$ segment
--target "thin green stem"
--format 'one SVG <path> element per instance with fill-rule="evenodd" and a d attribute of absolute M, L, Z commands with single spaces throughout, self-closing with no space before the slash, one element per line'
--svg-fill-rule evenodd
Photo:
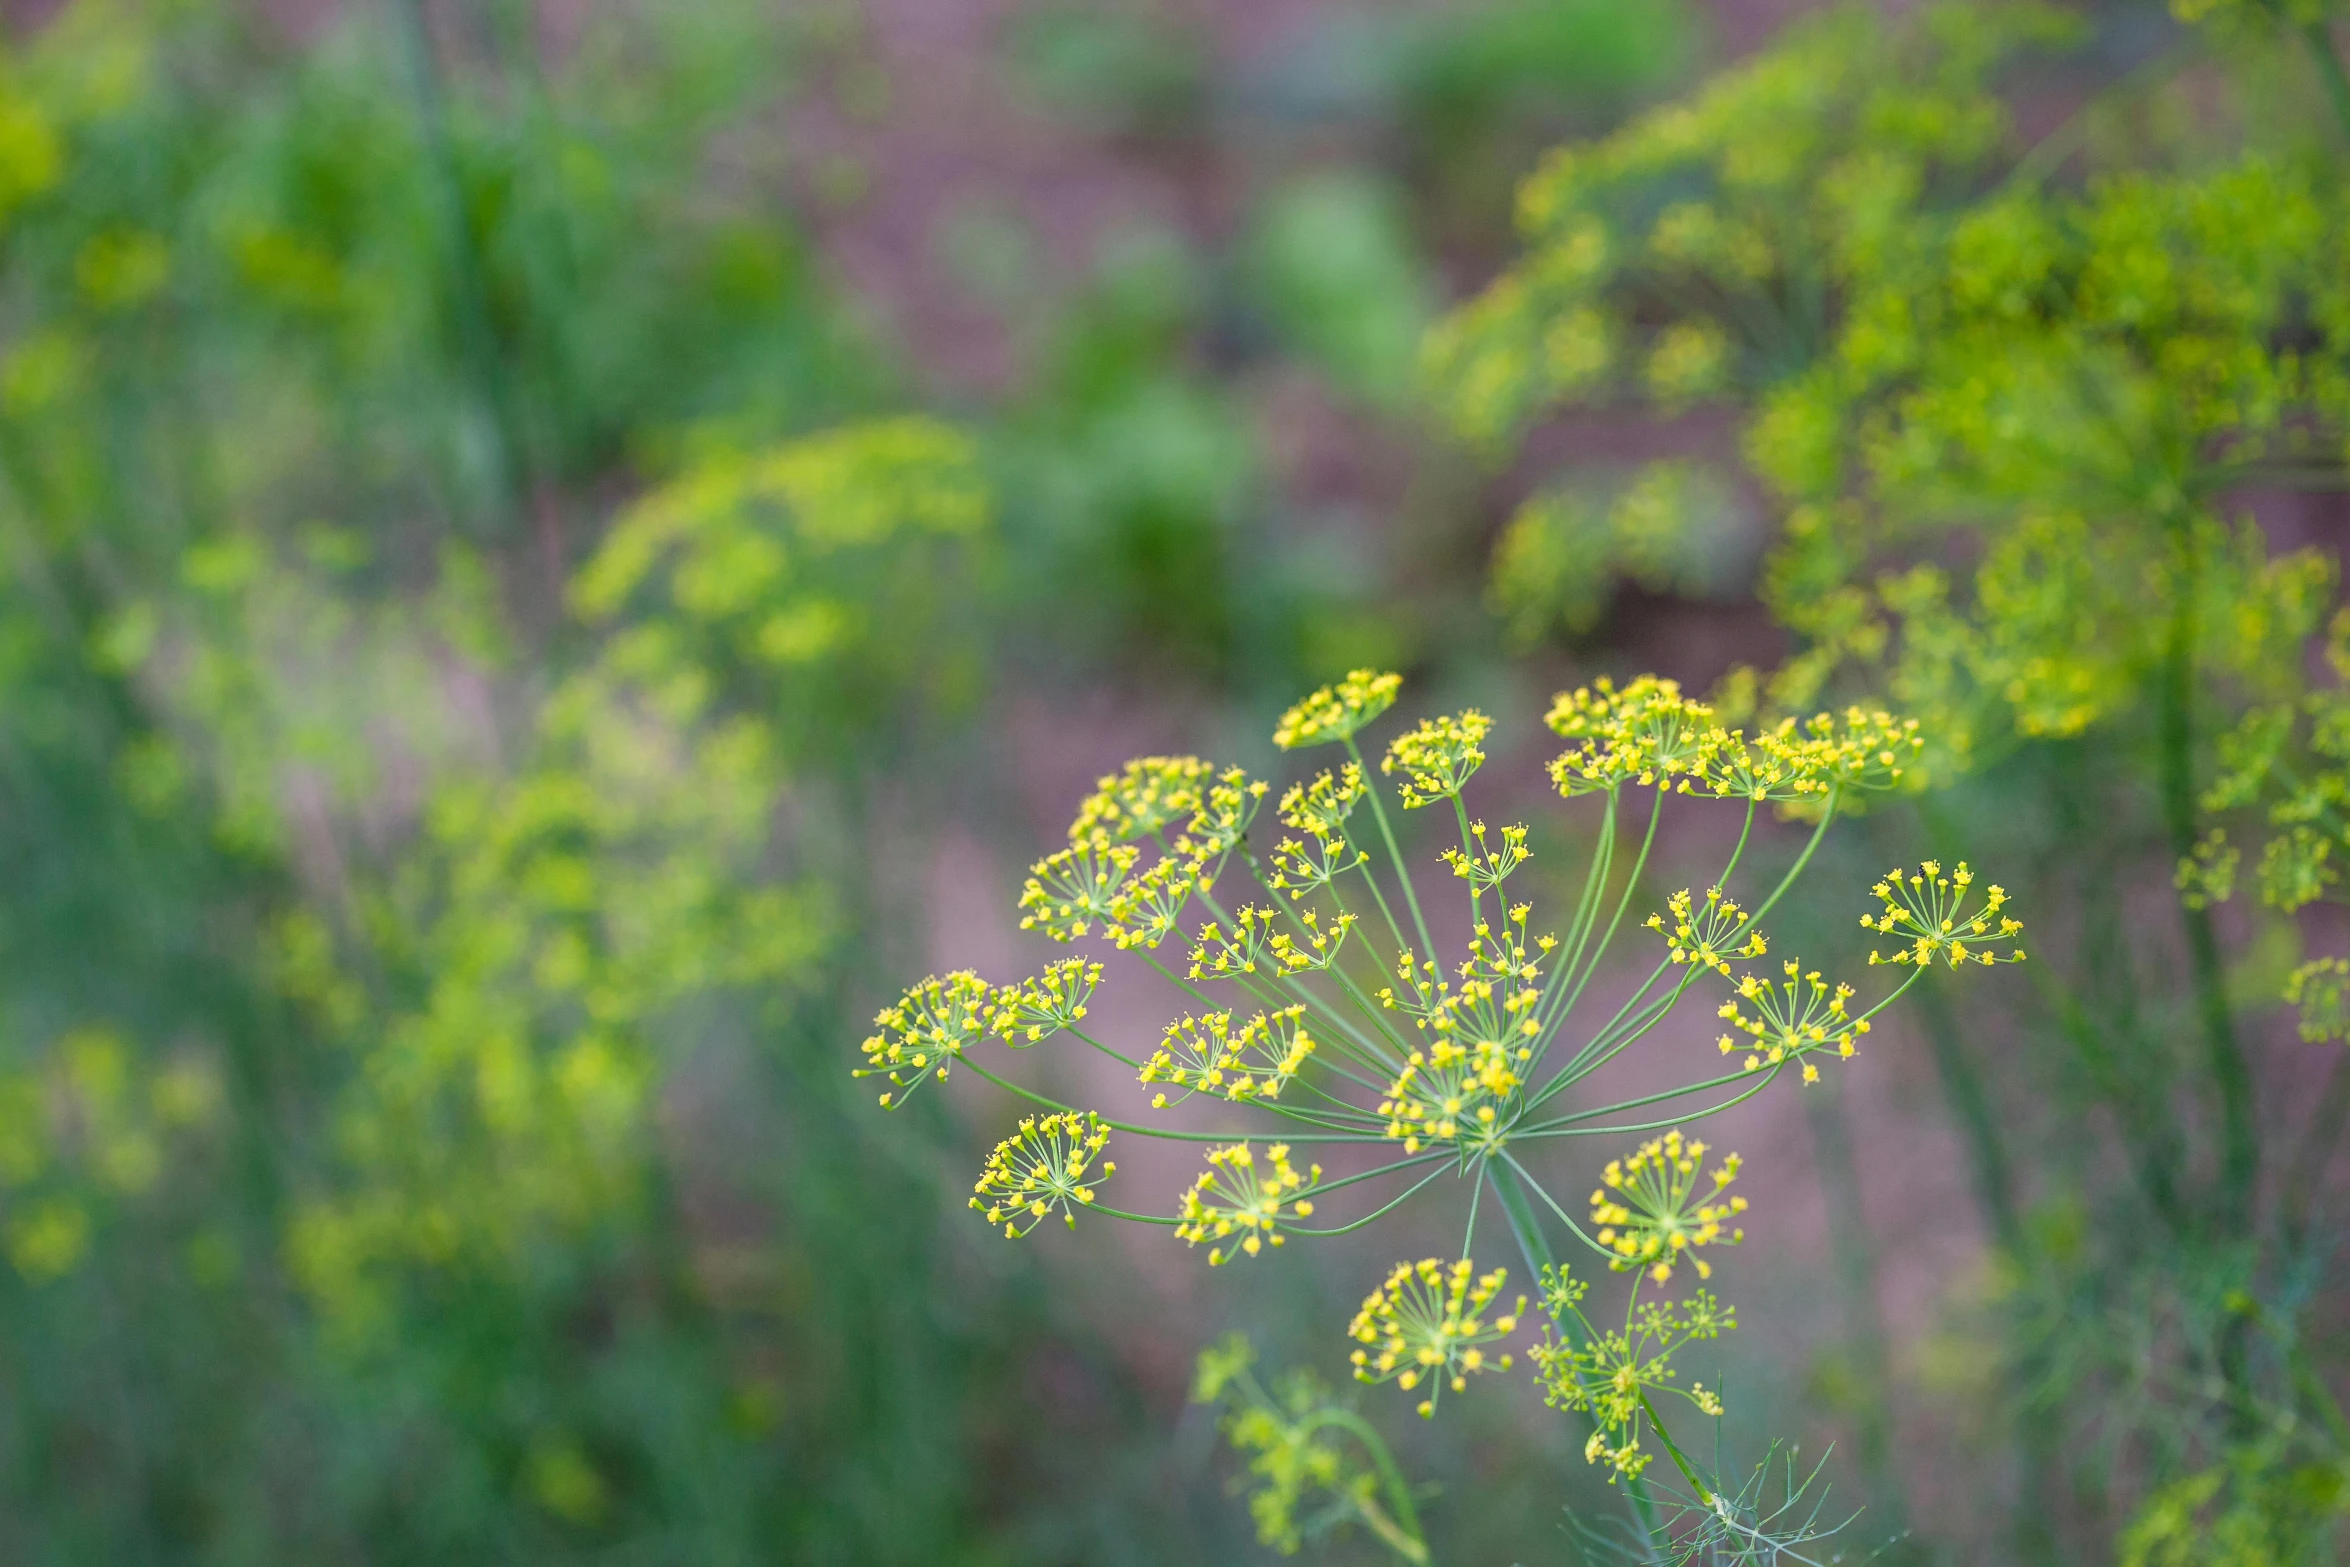
<path fill-rule="evenodd" d="M 1515 1160 L 1505 1154 L 1501 1161 L 1487 1161 L 1486 1170 L 1537 1286 L 1545 1269 L 1556 1265 L 1538 1219 L 1524 1195 L 1527 1182 Z M 1668 1537 L 1658 1521 L 1652 1495 L 1644 1480 L 1634 1475 L 1625 1481 L 1625 1490 L 1648 1561 L 1658 1565 L 1667 1560 Z M 1592 1431 L 1598 1430 L 1595 1420 L 1586 1409 L 1584 1419 Z"/>
<path fill-rule="evenodd" d="M 1318 1412 L 1305 1423 L 1308 1430 L 1318 1424 L 1334 1425 L 1354 1436 L 1371 1456 L 1396 1517 L 1392 1526 L 1403 1538 L 1380 1526 L 1386 1521 L 1366 1512 L 1365 1520 L 1397 1554 L 1420 1567 L 1426 1567 L 1431 1560 L 1410 1490 L 1383 1439 L 1358 1413 L 1335 1405 Z"/>
<path fill-rule="evenodd" d="M 1660 788 L 1656 796 L 1640 851 L 1628 875 L 1608 927 L 1595 946 L 1590 946 L 1587 954 L 1577 953 L 1581 973 L 1559 1009 L 1557 1016 L 1560 1021 L 1572 1013 L 1573 1007 L 1610 946 L 1652 850 L 1661 817 L 1664 792 Z"/>
<path fill-rule="evenodd" d="M 1131 1059 L 1123 1053 L 1096 1040 L 1082 1030 L 1072 1027 L 1067 1030 L 1087 1045 L 1138 1072 L 1143 1070 L 1142 1064 Z"/>
<path fill-rule="evenodd" d="M 2350 76 L 2336 47 L 2330 26 L 2323 17 L 2314 17 L 2301 24 L 2301 32 L 2317 68 L 2338 124 L 2346 137 L 2350 137 Z"/>
<path fill-rule="evenodd" d="M 1375 819 L 1395 870 L 1425 955 L 1432 958 L 1436 950 L 1425 921 L 1412 879 L 1384 808 L 1379 791 L 1352 736 L 1343 741 L 1350 757 L 1362 771 L 1366 794 L 1372 807 Z"/>
<path fill-rule="evenodd" d="M 1121 1132 L 1163 1140 L 1210 1143 L 1227 1143 L 1247 1138 L 1251 1134 L 1224 1132 L 1191 1133 L 1120 1121 L 1105 1116 L 1101 1118 L 1103 1125 Z M 961 1060 L 968 1069 L 1007 1092 L 1057 1112 L 1080 1115 L 1092 1113 L 1040 1094 L 999 1076 L 966 1057 Z M 1281 1140 L 1291 1142 L 1328 1142 L 1361 1143 L 1367 1140 L 1363 1133 L 1283 1133 Z"/>
<path fill-rule="evenodd" d="M 2260 1154 L 2251 1072 L 2236 1035 L 2215 928 L 2208 907 L 2192 906 L 2182 896 L 2179 907 L 2189 948 L 2193 988 L 2204 1032 L 2207 1064 L 2221 1098 L 2223 1137 L 2219 1222 L 2239 1232 L 2249 1224 L 2258 1182 Z M 2183 861 L 2192 854 L 2198 837 L 2194 774 L 2195 705 L 2194 666 L 2199 637 L 2197 603 L 2200 563 L 2196 544 L 2184 519 L 2173 519 L 2179 567 L 2161 687 L 2159 742 L 2162 806 L 2174 856 Z"/>
<path fill-rule="evenodd" d="M 1293 1233 L 1318 1237 L 1332 1237 L 1347 1234 L 1366 1227 L 1402 1205 L 1446 1171 L 1440 1167 L 1420 1179 L 1404 1192 L 1372 1212 L 1357 1220 L 1341 1226 L 1325 1228 L 1296 1228 Z"/>

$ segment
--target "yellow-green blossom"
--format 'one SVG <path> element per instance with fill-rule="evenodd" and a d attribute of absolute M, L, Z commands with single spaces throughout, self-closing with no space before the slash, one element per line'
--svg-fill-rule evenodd
<path fill-rule="evenodd" d="M 1645 1270 L 1654 1282 L 1663 1284 L 1683 1260 L 1694 1262 L 1700 1278 L 1711 1278 L 1710 1266 L 1694 1249 L 1714 1244 L 1738 1244 L 1744 1231 L 1726 1227 L 1726 1222 L 1747 1208 L 1744 1197 L 1722 1195 L 1738 1174 L 1740 1157 L 1732 1153 L 1710 1175 L 1710 1186 L 1699 1192 L 1701 1163 L 1709 1145 L 1686 1139 L 1676 1128 L 1660 1138 L 1645 1142 L 1629 1158 L 1610 1161 L 1590 1199 L 1599 1243 L 1613 1251 L 1609 1264 L 1618 1271 Z"/>
<path fill-rule="evenodd" d="M 1360 1346 L 1351 1355 L 1357 1380 L 1373 1384 L 1394 1381 L 1407 1393 L 1428 1381 L 1431 1393 L 1417 1407 L 1423 1417 L 1431 1416 L 1445 1386 L 1462 1391 L 1470 1374 L 1510 1368 L 1512 1356 L 1487 1357 L 1483 1346 L 1513 1334 L 1526 1301 L 1522 1295 L 1510 1311 L 1488 1321 L 1483 1314 L 1507 1281 L 1504 1268 L 1477 1276 L 1469 1258 L 1448 1264 L 1432 1258 L 1397 1265 L 1384 1284 L 1367 1297 L 1347 1331 Z"/>
<path fill-rule="evenodd" d="M 997 1027 L 1003 1038 L 1016 1047 L 1029 1045 L 1074 1026 L 1086 1016 L 1089 999 L 1103 976 L 1099 962 L 1073 958 L 1049 964 L 1042 974 L 998 991 Z"/>
<path fill-rule="evenodd" d="M 1791 959 L 1783 964 L 1784 980 L 1775 983 L 1751 973 L 1740 977 L 1735 997 L 1723 1003 L 1718 1015 L 1750 1038 L 1743 1063 L 1747 1072 L 1802 1059 L 1802 1081 L 1809 1083 L 1818 1081 L 1817 1065 L 1805 1057 L 1830 1050 L 1847 1060 L 1856 1053 L 1856 1038 L 1870 1030 L 1869 1020 L 1848 1015 L 1852 986 L 1839 983 L 1831 989 L 1817 972 L 1799 973 L 1799 964 Z M 1717 1042 L 1722 1053 L 1727 1056 L 1740 1047 L 1733 1034 L 1725 1032 Z M 1751 1016 L 1741 1003 L 1754 1008 Z"/>
<path fill-rule="evenodd" d="M 1236 1253 L 1256 1257 L 1265 1246 L 1280 1247 L 1286 1241 L 1276 1228 L 1284 1218 L 1309 1218 L 1315 1209 L 1309 1194 L 1322 1175 L 1318 1164 L 1302 1176 L 1291 1163 L 1289 1145 L 1273 1144 L 1260 1161 L 1246 1142 L 1208 1151 L 1209 1166 L 1183 1194 L 1179 1203 L 1176 1235 L 1191 1245 L 1240 1237 L 1232 1247 L 1212 1246 L 1208 1261 L 1213 1267 Z"/>
<path fill-rule="evenodd" d="M 1195 756 L 1140 758 L 1127 762 L 1119 773 L 1100 778 L 1095 792 L 1083 801 L 1068 834 L 1071 844 L 1090 841 L 1119 842 L 1151 836 L 1200 810 L 1214 766 Z"/>
<path fill-rule="evenodd" d="M 1738 903 L 1725 897 L 1720 886 L 1709 888 L 1702 903 L 1695 903 L 1687 888 L 1675 893 L 1667 900 L 1673 923 L 1668 934 L 1663 915 L 1652 914 L 1645 923 L 1648 928 L 1667 935 L 1669 960 L 1675 964 L 1692 964 L 1713 969 L 1725 977 L 1730 976 L 1729 959 L 1761 957 L 1767 950 L 1767 940 L 1752 925 Z"/>
<path fill-rule="evenodd" d="M 1023 930 L 1036 929 L 1058 941 L 1070 941 L 1087 934 L 1093 925 L 1110 920 L 1118 907 L 1120 891 L 1140 854 L 1131 845 L 1114 845 L 1087 838 L 1034 863 L 1018 902 Z"/>
<path fill-rule="evenodd" d="M 1399 792 L 1405 808 L 1417 808 L 1456 795 L 1486 758 L 1480 744 L 1491 729 L 1491 720 L 1474 708 L 1457 715 L 1431 718 L 1395 740 L 1382 762 L 1382 772 L 1404 774 Z"/>
<path fill-rule="evenodd" d="M 999 1007 L 996 991 L 974 973 L 966 970 L 927 978 L 909 989 L 898 1002 L 876 1014 L 876 1032 L 860 1046 L 867 1064 L 852 1074 L 857 1077 L 885 1074 L 895 1088 L 879 1097 L 884 1107 L 903 1102 L 904 1094 L 934 1075 L 942 1079 L 948 1075 L 950 1063 L 994 1027 Z"/>
<path fill-rule="evenodd" d="M 989 1155 L 969 1206 L 982 1211 L 990 1224 L 1003 1223 L 1007 1237 L 1022 1237 L 1056 1210 L 1073 1229 L 1075 1207 L 1093 1204 L 1096 1186 L 1115 1172 L 1115 1163 L 1102 1161 L 1098 1174 L 1088 1174 L 1106 1146 L 1110 1129 L 1100 1116 L 1089 1112 L 1068 1112 L 1022 1119 L 1013 1135 L 1001 1141 Z"/>
<path fill-rule="evenodd" d="M 1284 713 L 1273 733 L 1274 742 L 1285 751 L 1348 739 L 1391 706 L 1401 685 L 1401 675 L 1357 669 L 1332 686 L 1323 687 Z"/>
<path fill-rule="evenodd" d="M 1678 1388 L 1671 1358 L 1686 1343 L 1712 1339 L 1737 1327 L 1735 1311 L 1701 1289 L 1680 1303 L 1641 1302 L 1630 1310 L 1623 1328 L 1603 1330 L 1592 1324 L 1579 1307 L 1588 1287 L 1561 1268 L 1545 1268 L 1542 1279 L 1543 1308 L 1548 1319 L 1543 1340 L 1529 1351 L 1549 1405 L 1590 1414 L 1594 1428 L 1584 1448 L 1587 1462 L 1608 1464 L 1613 1478 L 1638 1476 L 1653 1458 L 1640 1444 L 1641 1432 L 1654 1420 L 1653 1403 L 1662 1394 L 1676 1395 L 1710 1418 L 1724 1413 L 1720 1398 L 1700 1383 Z"/>
<path fill-rule="evenodd" d="M 1279 803 L 1280 820 L 1294 829 L 1320 838 L 1343 839 L 1347 819 L 1366 794 L 1367 786 L 1361 765 L 1351 761 L 1336 771 L 1326 770 L 1284 792 Z"/>
<path fill-rule="evenodd" d="M 2014 944 L 2023 927 L 2019 921 L 2003 913 L 2008 894 L 1997 884 L 1988 887 L 1984 903 L 1970 914 L 1965 907 L 1974 876 L 1964 861 L 1945 876 L 1938 861 L 1928 860 L 1915 872 L 1893 871 L 1870 889 L 1882 906 L 1879 914 L 1862 916 L 1862 925 L 1878 934 L 1900 937 L 1908 944 L 1891 954 L 1872 952 L 1870 961 L 1925 966 L 1940 958 L 1955 970 L 1971 960 L 1981 964 L 2024 961 L 2025 953 Z"/>

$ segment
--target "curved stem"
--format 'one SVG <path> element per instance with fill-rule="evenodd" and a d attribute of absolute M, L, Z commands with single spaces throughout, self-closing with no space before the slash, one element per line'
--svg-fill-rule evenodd
<path fill-rule="evenodd" d="M 1365 1519 L 1391 1548 L 1419 1567 L 1425 1567 L 1430 1558 L 1410 1490 L 1383 1439 L 1369 1423 L 1352 1410 L 1334 1406 L 1319 1411 L 1302 1425 L 1307 1432 L 1317 1425 L 1333 1425 L 1350 1433 L 1367 1450 L 1380 1476 L 1396 1518 L 1394 1525 L 1406 1538 L 1400 1540 L 1379 1526 L 1385 1521 L 1367 1513 Z"/>
<path fill-rule="evenodd" d="M 1364 1217 L 1345 1225 L 1327 1228 L 1297 1228 L 1291 1233 L 1321 1237 L 1329 1237 L 1343 1235 L 1365 1227 L 1398 1207 L 1415 1195 L 1429 1183 L 1445 1173 L 1440 1166 L 1415 1183 L 1403 1193 Z"/>

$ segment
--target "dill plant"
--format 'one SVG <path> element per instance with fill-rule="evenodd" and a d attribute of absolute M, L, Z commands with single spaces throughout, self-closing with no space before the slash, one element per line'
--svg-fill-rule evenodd
<path fill-rule="evenodd" d="M 1597 809 L 1597 842 L 1562 935 L 1543 929 L 1507 886 L 1529 858 L 1525 826 L 1491 830 L 1467 809 L 1491 723 L 1476 710 L 1426 718 L 1394 737 L 1374 769 L 1357 738 L 1397 700 L 1400 677 L 1361 669 L 1290 708 L 1273 734 L 1284 751 L 1337 746 L 1344 759 L 1285 788 L 1194 757 L 1143 757 L 1080 803 L 1065 846 L 1035 863 L 1018 900 L 1022 928 L 1126 952 L 1157 973 L 1185 1009 L 1155 1042 L 1106 1037 L 1087 1014 L 1103 965 L 1077 957 L 1007 984 L 964 971 L 924 979 L 878 1015 L 856 1075 L 881 1079 L 884 1109 L 963 1068 L 1019 1101 L 1024 1117 L 987 1158 L 969 1205 L 1008 1238 L 1097 1216 L 1171 1229 L 1215 1266 L 1267 1256 L 1290 1240 L 1350 1234 L 1418 1200 L 1451 1200 L 1462 1214 L 1458 1257 L 1406 1259 L 1370 1292 L 1347 1331 L 1355 1380 L 1398 1388 L 1424 1418 L 1479 1379 L 1515 1369 L 1520 1328 L 1543 1325 L 1528 1355 L 1546 1399 L 1583 1419 L 1587 1458 L 1624 1484 L 1654 1550 L 1674 1543 L 1650 1467 L 1661 1450 L 1687 1503 L 1726 1518 L 1736 1498 L 1674 1435 L 1666 1410 L 1719 1415 L 1718 1393 L 1680 1378 L 1675 1351 L 1736 1327 L 1735 1311 L 1703 1289 L 1674 1297 L 1676 1278 L 1712 1276 L 1708 1250 L 1741 1241 L 1738 1156 L 1719 1157 L 1684 1127 L 1856 1053 L 1855 1040 L 1926 971 L 2022 961 L 2021 924 L 1963 862 L 1889 872 L 1860 922 L 1891 945 L 1872 955 L 1903 973 L 1869 1004 L 1772 951 L 1764 927 L 1847 805 L 1902 786 L 1924 741 L 1916 722 L 1861 708 L 1745 733 L 1656 677 L 1562 692 L 1546 721 L 1568 744 L 1548 770 L 1559 796 Z M 1198 1131 L 1061 1104 L 1009 1076 L 1016 1054 L 1060 1036 L 1121 1064 L 1153 1111 L 1202 1101 L 1233 1129 Z M 1710 885 L 1631 917 L 1670 799 L 1707 800 L 1742 816 L 1737 843 Z M 1671 1088 L 1610 1099 L 1606 1074 L 1686 1004 L 1717 1013 L 1719 1062 Z M 1449 814 L 1458 839 L 1437 861 L 1468 920 L 1465 952 L 1440 948 L 1385 796 L 1390 777 L 1399 808 Z M 1122 1135 L 1202 1144 L 1209 1168 L 1163 1212 L 1118 1192 L 1111 1146 Z M 1729 892 L 1766 807 L 1813 821 L 1803 852 L 1750 909 Z M 1638 1140 L 1580 1204 L 1542 1172 L 1564 1139 Z M 1607 1017 L 1580 1003 L 1625 935 L 1645 941 L 1640 985 Z M 1383 1539 L 1403 1527 L 1317 1461 L 1307 1467 Z M 1609 1307 L 1553 1248 L 1562 1238 L 1627 1286 Z M 1260 1495 L 1259 1525 L 1269 1543 L 1294 1545 L 1295 1531 L 1281 1481 Z M 1257 1435 L 1322 1407 L 1250 1395 Z M 1497 1217 L 1540 1307 L 1491 1259 Z M 1325 1168 L 1350 1147 L 1368 1154 L 1367 1168 Z"/>
<path fill-rule="evenodd" d="M 2350 488 L 2350 297 L 2338 262 L 2350 233 L 2350 94 L 2329 5 L 2177 4 L 2171 35 L 2035 141 L 2020 136 L 2008 83 L 2092 36 L 2096 19 L 2046 6 L 1939 3 L 1896 17 L 1840 6 L 1792 25 L 1772 47 L 1600 140 L 1556 148 L 1518 190 L 1519 257 L 1429 335 L 1425 361 L 1438 405 L 1464 442 L 1500 454 L 1555 409 L 1729 410 L 1746 476 L 1778 524 L 1759 588 L 1796 648 L 1776 669 L 1734 671 L 1717 695 L 1733 715 L 1803 713 L 1823 701 L 1888 701 L 1924 720 L 1919 813 L 1936 839 L 1955 839 L 1963 812 L 2041 826 L 2067 846 L 2038 873 L 2073 935 L 2037 969 L 2021 1023 L 2047 1044 L 1999 1072 L 2063 1063 L 2068 1106 L 2097 1111 L 2126 1175 L 2112 1183 L 2021 1147 L 1947 1001 L 1929 989 L 1921 1011 L 2011 1291 L 2002 1366 L 2018 1420 L 2017 1546 L 2032 1560 L 2118 1545 L 2127 1561 L 2197 1560 L 2254 1543 L 2280 1561 L 2320 1547 L 2350 1514 L 2350 1427 L 2312 1356 L 2334 1246 L 2313 1217 L 2350 1112 L 2350 1055 L 2336 1054 L 2295 1138 L 2262 1112 L 2262 1014 L 2290 1006 L 2306 1043 L 2341 1041 L 2344 960 L 2298 911 L 2340 897 L 2350 765 L 2343 713 L 2350 644 L 2335 548 L 2295 542 L 2264 521 L 2279 492 Z M 1702 506 L 1643 502 L 1730 492 L 1734 478 L 1686 455 L 1642 471 L 1603 509 L 1587 475 L 1557 475 L 1524 502 L 1495 555 L 1492 602 L 1522 639 L 1589 626 L 1609 574 L 1650 583 L 1705 536 Z M 2060 1208 L 2079 1201 L 2086 1244 L 2067 1242 Z"/>

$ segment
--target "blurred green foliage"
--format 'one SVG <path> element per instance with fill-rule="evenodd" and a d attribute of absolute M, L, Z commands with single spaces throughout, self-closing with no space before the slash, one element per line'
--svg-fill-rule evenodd
<path fill-rule="evenodd" d="M 2305 1037 L 2323 1041 L 2331 959 L 2285 974 L 2308 927 L 2283 918 L 2330 893 L 2343 830 L 2342 685 L 2350 612 L 2339 609 L 2339 533 L 2298 544 L 2276 491 L 2350 489 L 2350 320 L 2341 286 L 2350 101 L 2323 7 L 2285 17 L 2252 6 L 2123 73 L 2036 142 L 2020 136 L 2010 96 L 2026 61 L 2093 38 L 2096 18 L 2035 6 L 1939 4 L 1893 20 L 1854 6 L 1805 18 L 1764 54 L 1598 142 L 1557 150 L 1519 190 L 1523 258 L 1430 336 L 1427 366 L 1462 437 L 1501 450 L 1556 407 L 1626 401 L 1666 418 L 1710 406 L 1736 419 L 1745 474 L 1782 519 L 1759 589 L 1797 648 L 1767 679 L 1743 671 L 1724 700 L 1786 713 L 1866 691 L 1919 716 L 1932 739 L 1922 825 L 1939 847 L 2004 823 L 2011 853 L 2042 845 L 2034 901 L 2066 911 L 2074 933 L 2013 1025 L 2030 1049 L 1989 1051 L 1983 1021 L 1930 1005 L 1936 1059 L 2007 1281 L 1998 1350 L 2021 1476 L 2008 1547 L 2024 1559 L 2178 1560 L 2321 1561 L 2340 1538 L 2350 1449 L 2339 1406 L 2338 1231 L 2311 1228 L 2350 1095 L 2343 1061 L 2304 1115 L 2262 1105 L 2262 1035 L 2282 998 L 2317 1009 Z M 1565 518 L 1539 494 L 1504 534 L 1493 591 L 1521 628 L 1589 627 L 1617 569 L 1640 575 L 1641 537 Z M 2111 1134 L 2106 1161 L 2040 1151 L 2012 1108 L 2040 1099 Z M 2220 925 L 2239 858 L 2229 831 L 2259 839 L 2261 909 Z M 2234 106 L 2297 93 L 2299 118 Z"/>
<path fill-rule="evenodd" d="M 1033 353 L 1015 384 L 953 425 L 919 415 L 868 314 L 826 278 L 796 188 L 794 104 L 824 94 L 888 113 L 854 10 L 608 4 L 557 19 L 525 4 L 390 0 L 287 30 L 232 0 L 74 0 L 0 57 L 0 899 L 0 1557 L 21 1561 L 1196 1561 L 1234 1548 L 1247 1522 L 1161 1495 L 1161 1420 L 1073 1302 L 940 1238 L 939 1135 L 854 1116 L 840 1052 L 884 973 L 911 963 L 934 777 L 988 797 L 987 703 L 1006 676 L 1081 669 L 1206 688 L 1278 687 L 1409 643 L 1383 575 L 1322 544 L 1264 450 L 1263 385 L 1285 375 L 1399 433 L 1416 339 L 1435 297 L 1417 197 L 1364 153 L 1266 172 L 1228 249 L 1130 228 L 1072 289 L 1038 291 L 1011 244 L 1009 324 Z M 1059 136 L 1164 150 L 1233 136 L 1208 43 L 1145 7 L 1023 11 L 1002 44 Z M 1546 81 L 1608 91 L 1611 66 L 1554 53 Z M 813 182 L 822 200 L 859 199 L 844 162 Z"/>

